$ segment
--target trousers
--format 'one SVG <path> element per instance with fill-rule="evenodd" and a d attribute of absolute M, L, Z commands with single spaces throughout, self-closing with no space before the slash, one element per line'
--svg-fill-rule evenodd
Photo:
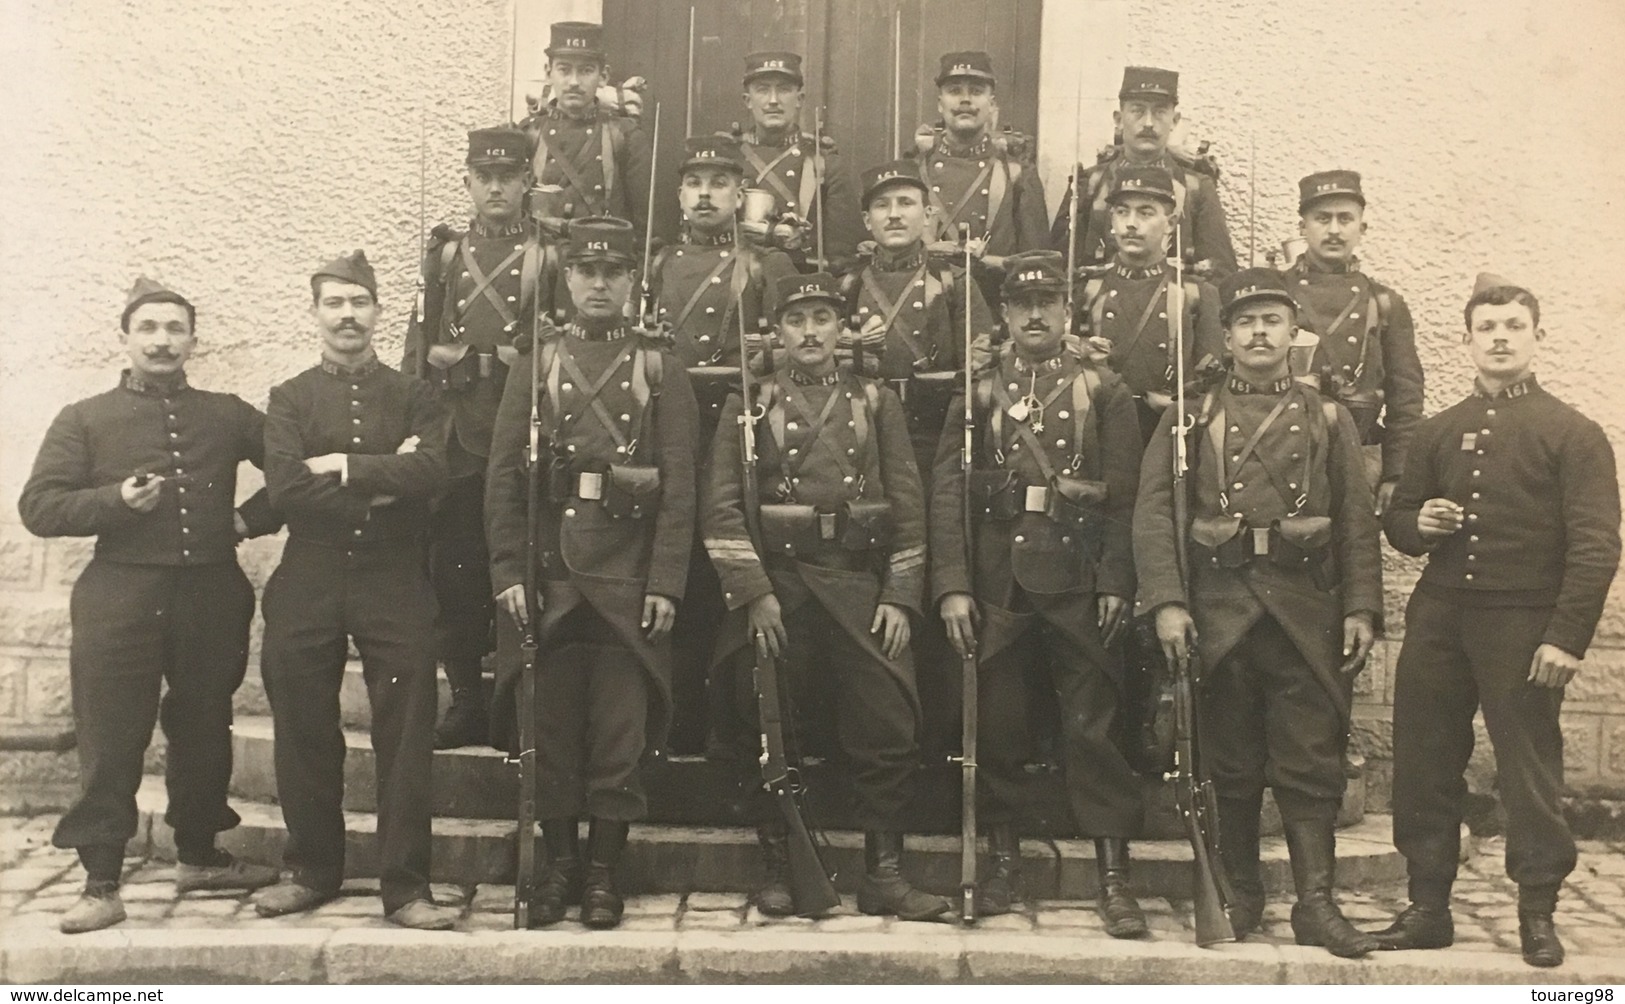
<path fill-rule="evenodd" d="M 371 741 L 376 763 L 380 888 L 386 913 L 428 894 L 431 847 L 431 767 L 436 696 L 433 641 L 436 605 L 421 544 L 343 550 L 290 539 L 264 593 L 265 632 L 261 669 L 273 716 L 278 794 L 290 837 L 283 859 L 301 885 L 332 890 L 342 882 L 345 856 L 343 805 L 345 745 L 339 703 L 349 636 L 359 651 L 372 714 Z"/>
<path fill-rule="evenodd" d="M 1394 708 L 1394 844 L 1406 858 L 1412 879 L 1453 881 L 1459 859 L 1459 836 L 1467 790 L 1464 774 L 1474 746 L 1473 714 L 1481 708 L 1494 751 L 1498 791 L 1507 815 L 1506 873 L 1521 886 L 1557 886 L 1576 867 L 1576 844 L 1559 805 L 1564 767 L 1560 714 L 1563 690 L 1533 686 L 1527 680 L 1530 664 L 1551 616 L 1551 608 L 1471 608 L 1418 589 L 1407 605 L 1406 634 L 1396 668 Z"/>
<path fill-rule="evenodd" d="M 1099 639 L 1093 594 L 1036 595 L 1017 589 L 1013 610 L 999 615 L 999 619 L 1022 623 L 1018 635 L 978 665 L 978 784 L 982 818 L 990 825 L 1017 822 L 1022 804 L 1023 765 L 1033 756 L 1036 718 L 1023 672 L 1032 666 L 1048 672 L 1048 689 L 1059 711 L 1058 743 L 1070 810 L 1080 832 L 1087 836 L 1132 838 L 1140 835 L 1144 814 L 1141 783 L 1117 741 L 1120 688 L 1108 670 L 1108 654 Z M 1086 643 L 1076 632 L 1084 624 Z"/>
<path fill-rule="evenodd" d="M 439 611 L 435 627 L 438 654 L 451 672 L 477 670 L 484 655 L 492 649 L 492 624 L 495 610 L 484 524 L 484 475 L 470 474 L 452 480 L 433 513 L 430 528 L 429 570 Z M 466 685 L 465 681 L 453 677 L 453 685 Z"/>
<path fill-rule="evenodd" d="M 1254 800 L 1269 786 L 1285 821 L 1334 820 L 1348 781 L 1341 764 L 1348 733 L 1336 704 L 1299 650 L 1274 618 L 1265 614 L 1217 665 L 1203 672 L 1197 701 L 1199 753 L 1220 799 Z"/>
<path fill-rule="evenodd" d="M 167 738 L 166 779 L 168 806 L 165 817 L 182 847 L 211 843 L 216 833 L 233 828 L 241 821 L 226 801 L 232 765 L 232 696 L 245 676 L 255 593 L 236 562 L 186 567 L 126 564 L 93 558 L 75 584 L 71 598 L 70 683 L 80 765 L 81 795 L 58 823 L 52 843 L 61 849 L 111 845 L 121 850 L 138 829 L 136 794 L 141 782 L 144 757 L 156 720 Z"/>

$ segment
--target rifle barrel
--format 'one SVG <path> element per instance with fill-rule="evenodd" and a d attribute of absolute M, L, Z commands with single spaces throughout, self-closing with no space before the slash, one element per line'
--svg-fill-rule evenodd
<path fill-rule="evenodd" d="M 961 811 L 961 922 L 968 925 L 976 920 L 976 863 L 977 847 L 976 778 L 978 751 L 978 701 L 979 691 L 977 654 L 972 649 L 962 660 Z M 974 461 L 973 350 L 974 335 L 972 326 L 971 289 L 974 283 L 969 224 L 960 223 L 958 227 L 964 254 L 963 368 L 964 372 L 961 514 L 968 572 L 974 580 L 974 524 L 970 488 Z"/>

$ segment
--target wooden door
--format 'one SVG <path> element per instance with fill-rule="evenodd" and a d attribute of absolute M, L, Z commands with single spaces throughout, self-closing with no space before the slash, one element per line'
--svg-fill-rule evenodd
<path fill-rule="evenodd" d="M 916 126 L 937 119 L 934 79 L 942 52 L 980 48 L 990 52 L 998 78 L 1001 122 L 1032 135 L 1036 133 L 1042 0 L 603 0 L 606 43 L 616 79 L 642 74 L 651 82 L 645 122 L 651 120 L 656 99 L 662 104 L 656 207 L 656 233 L 676 233 L 675 169 L 689 119 L 694 133 L 726 130 L 734 122 L 746 123 L 741 81 L 745 54 L 758 49 L 789 49 L 803 54 L 807 99 L 803 112 L 803 129 L 813 131 L 815 108 L 822 108 L 827 131 L 835 138 L 854 174 L 890 158 L 894 147 L 908 156 Z M 691 11 L 693 28 L 693 74 L 689 74 Z"/>

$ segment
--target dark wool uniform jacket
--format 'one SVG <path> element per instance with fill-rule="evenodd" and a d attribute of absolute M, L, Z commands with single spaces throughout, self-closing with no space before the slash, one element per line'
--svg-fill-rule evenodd
<path fill-rule="evenodd" d="M 431 346 L 467 347 L 459 374 L 477 375 L 480 367 L 473 354 L 491 355 L 529 340 L 534 317 L 560 323 L 564 318 L 555 309 L 562 298 L 562 270 L 557 249 L 537 242 L 534 225 L 523 220 L 500 232 L 485 229 L 476 219 L 465 233 L 439 231 L 429 242 L 422 265 L 423 288 L 420 318 L 415 310 L 406 331 L 401 372 L 428 381 L 440 372 L 428 361 Z M 507 366 L 494 357 L 488 363 L 490 374 L 439 391 L 450 414 L 451 435 L 461 449 L 454 452 L 455 476 L 484 472 L 493 423 L 507 377 Z M 475 270 L 489 280 L 484 287 Z"/>
<path fill-rule="evenodd" d="M 1413 320 L 1405 300 L 1389 287 L 1366 276 L 1356 268 L 1337 272 L 1323 271 L 1303 255 L 1286 274 L 1299 308 L 1301 325 L 1322 338 L 1315 366 L 1330 366 L 1333 375 L 1343 383 L 1342 395 L 1375 398 L 1382 413 L 1382 426 L 1369 432 L 1365 439 L 1382 445 L 1381 481 L 1396 481 L 1404 468 L 1405 449 L 1423 415 L 1424 373 L 1416 348 Z"/>
<path fill-rule="evenodd" d="M 1478 392 L 1419 425 L 1405 469 L 1383 521 L 1389 542 L 1404 554 L 1430 556 L 1417 587 L 1468 607 L 1552 607 L 1552 615 L 1542 641 L 1583 658 L 1592 638 L 1621 556 L 1620 503 L 1613 450 L 1600 426 L 1546 391 L 1531 377 L 1492 396 Z M 1442 496 L 1465 508 L 1463 529 L 1437 543 L 1423 540 L 1416 523 L 1423 502 Z"/>
<path fill-rule="evenodd" d="M 1167 314 L 1167 291 L 1174 278 L 1174 269 L 1161 260 L 1146 269 L 1117 261 L 1083 283 L 1081 305 L 1085 335 L 1103 337 L 1111 342 L 1110 366 L 1138 397 L 1150 392 L 1171 393 L 1174 383 L 1174 330 Z M 1223 333 L 1219 318 L 1218 295 L 1212 286 L 1187 274 L 1183 285 L 1185 364 L 1188 378 L 1203 357 L 1224 358 Z"/>
<path fill-rule="evenodd" d="M 650 642 L 641 621 L 645 595 L 662 595 L 677 601 L 683 599 L 695 528 L 695 475 L 698 411 L 687 373 L 663 342 L 621 329 L 589 337 L 575 325 L 549 335 L 535 368 L 542 370 L 536 385 L 541 415 L 540 470 L 544 472 L 556 454 L 568 458 L 571 472 L 604 472 L 612 463 L 658 467 L 661 485 L 657 510 L 638 517 L 614 517 L 597 501 L 574 498 L 562 501 L 538 500 L 537 563 L 542 612 L 536 631 L 546 656 L 549 634 L 570 611 L 585 602 L 608 624 L 614 636 L 603 641 L 630 649 L 649 673 L 651 694 L 647 738 L 649 750 L 663 746 L 670 721 L 671 638 Z M 485 512 L 493 590 L 498 594 L 526 580 L 528 471 L 526 466 L 533 382 L 529 354 L 512 367 L 496 423 L 487 477 Z M 561 360 L 566 351 L 589 380 L 604 380 L 597 400 L 615 427 L 613 435 Z M 504 661 L 498 665 L 497 707 L 511 701 L 520 666 Z M 643 366 L 652 392 L 641 410 L 634 392 L 634 366 Z M 560 373 L 552 380 L 546 371 L 555 361 Z M 618 450 L 617 436 L 631 452 Z"/>
<path fill-rule="evenodd" d="M 915 156 L 928 189 L 929 204 L 937 209 L 935 239 L 958 242 L 957 223 L 969 223 L 971 239 L 985 239 L 987 255 L 1007 256 L 1045 246 L 1048 217 L 1043 189 L 1035 166 L 1011 157 L 999 149 L 991 137 L 984 137 L 970 148 L 958 149 L 944 136 L 939 136 L 932 148 Z"/>
<path fill-rule="evenodd" d="M 290 540 L 338 548 L 400 546 L 419 540 L 427 531 L 430 500 L 444 488 L 447 478 L 445 413 L 428 385 L 374 360 L 351 369 L 325 361 L 271 389 L 265 428 L 266 478 L 272 502 L 287 518 Z M 304 465 L 306 459 L 331 453 L 348 454 L 348 481 L 335 474 L 314 475 Z M 397 449 L 413 435 L 419 440 L 414 453 L 397 454 Z M 371 503 L 379 495 L 394 500 L 376 506 Z"/>
<path fill-rule="evenodd" d="M 632 222 L 641 237 L 647 224 L 646 203 L 651 168 L 650 145 L 637 119 L 619 116 L 596 104 L 581 118 L 571 117 L 550 103 L 539 112 L 529 116 L 520 124 L 533 144 L 532 170 L 535 180 L 530 210 L 540 215 L 567 219 L 609 214 Z"/>
<path fill-rule="evenodd" d="M 1141 453 L 1138 419 L 1130 390 L 1115 374 L 1088 369 L 1090 414 L 1085 421 L 1085 443 L 1076 443 L 1073 386 L 1086 367 L 1077 354 L 1067 348 L 1051 362 L 1038 364 L 1036 395 L 1041 399 L 1062 384 L 1066 385 L 1045 410 L 1043 432 L 1038 436 L 1051 466 L 1061 476 L 1105 482 L 1108 495 L 1099 513 L 1102 533 L 1099 553 L 1088 553 L 1078 531 L 1036 512 L 1024 512 L 1009 521 L 976 518 L 973 581 L 963 527 L 963 396 L 956 395 L 941 433 L 932 482 L 931 521 L 931 592 L 937 604 L 948 593 L 965 592 L 992 603 L 1014 594 L 1014 586 L 1032 594 L 1109 594 L 1131 599 L 1135 589 L 1131 534 Z M 1006 344 L 999 354 L 997 368 L 977 377 L 975 468 L 1014 471 L 1026 485 L 1045 485 L 1047 479 L 1017 427 L 1027 425 L 1003 416 L 1003 443 L 993 444 L 989 410 L 1001 407 L 987 384 L 998 379 L 1012 402 L 1028 392 L 1034 371 Z M 1005 455 L 1002 464 L 993 454 L 996 444 Z M 1082 466 L 1073 465 L 1081 452 Z"/>
<path fill-rule="evenodd" d="M 244 460 L 264 467 L 263 414 L 235 395 L 199 390 L 180 382 L 169 390 L 126 373 L 117 388 L 65 407 L 51 424 L 17 505 L 25 527 L 38 536 L 96 536 L 95 554 L 99 559 L 132 564 L 201 565 L 235 561 L 234 512 L 241 512 L 250 537 L 275 532 L 282 524 L 263 489 L 234 511 L 238 463 Z M 166 477 L 156 508 L 147 514 L 134 511 L 121 500 L 120 484 L 139 471 Z"/>
<path fill-rule="evenodd" d="M 791 212 L 815 225 L 821 215 L 826 256 L 829 260 L 828 271 L 842 271 L 853 257 L 857 244 L 865 237 L 858 191 L 845 163 L 827 134 L 819 158 L 812 152 L 819 147 L 812 135 L 791 133 L 778 145 L 761 144 L 752 130 L 741 137 L 746 186 L 764 189 L 774 193 L 777 212 Z M 816 239 L 810 236 L 798 254 L 805 260 L 816 259 Z"/>
<path fill-rule="evenodd" d="M 744 301 L 744 330 L 753 334 L 770 331 L 777 312 L 776 280 L 796 272 L 788 255 L 776 249 L 748 246 L 742 255 L 728 232 L 713 240 L 687 234 L 682 242 L 662 249 L 651 270 L 652 300 L 657 320 L 674 326 L 675 354 L 684 366 L 714 365 L 738 368 L 740 327 L 736 302 Z M 746 271 L 742 277 L 736 270 L 742 266 Z"/>
<path fill-rule="evenodd" d="M 1363 456 L 1351 415 L 1340 405 L 1331 405 L 1335 417 L 1328 422 L 1322 396 L 1299 382 L 1285 379 L 1279 387 L 1251 388 L 1233 376 L 1213 393 L 1211 407 L 1202 398 L 1187 402 L 1187 410 L 1199 417 L 1206 408 L 1208 422 L 1190 432 L 1188 490 L 1192 520 L 1221 515 L 1221 470 L 1229 473 L 1223 487 L 1230 513 L 1243 516 L 1246 527 L 1266 527 L 1289 514 L 1298 493 L 1305 497 L 1298 515 L 1331 517 L 1333 572 L 1324 590 L 1307 569 L 1286 569 L 1258 556 L 1239 569 L 1204 562 L 1192 547 L 1189 590 L 1180 578 L 1175 534 L 1190 532 L 1174 525 L 1172 469 L 1174 407 L 1168 409 L 1147 447 L 1141 472 L 1139 506 L 1134 515 L 1134 546 L 1141 611 L 1151 612 L 1170 602 L 1187 605 L 1197 625 L 1201 665 L 1214 667 L 1262 616 L 1274 616 L 1346 714 L 1348 702 L 1336 671 L 1342 662 L 1343 618 L 1364 611 L 1380 622 L 1382 603 L 1380 544 L 1372 494 L 1364 473 Z M 1284 394 L 1287 405 L 1261 438 L 1255 451 L 1242 459 L 1242 449 Z M 1213 436 L 1223 439 L 1224 456 L 1213 451 Z M 1308 482 L 1301 481 L 1307 458 Z"/>
<path fill-rule="evenodd" d="M 756 423 L 757 468 L 761 502 L 791 501 L 833 512 L 852 499 L 890 501 L 895 530 L 889 550 L 866 564 L 879 590 L 861 613 L 860 634 L 867 634 L 875 603 L 894 604 L 919 614 L 924 582 L 926 531 L 922 490 L 900 402 L 890 388 L 863 388 L 868 381 L 843 370 L 834 384 L 796 388 L 811 408 L 822 409 L 831 394 L 839 394 L 822 431 L 813 428 L 819 415 L 803 415 L 780 385 L 792 379 L 782 373 L 764 382 L 757 394 L 771 399 L 770 415 Z M 852 554 L 832 546 L 829 557 L 797 555 L 796 562 L 776 557 L 765 566 L 747 532 L 741 486 L 740 398 L 736 393 L 728 398 L 712 446 L 704 480 L 702 533 L 707 551 L 718 571 L 728 609 L 738 609 L 775 590 L 774 569 L 824 565 L 851 571 Z M 860 446 L 855 411 L 860 408 L 869 427 Z"/>

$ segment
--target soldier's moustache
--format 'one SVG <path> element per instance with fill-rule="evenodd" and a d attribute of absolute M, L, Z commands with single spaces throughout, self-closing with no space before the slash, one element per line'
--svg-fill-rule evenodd
<path fill-rule="evenodd" d="M 144 353 L 147 359 L 172 361 L 178 358 L 178 354 L 167 348 L 153 348 Z"/>

